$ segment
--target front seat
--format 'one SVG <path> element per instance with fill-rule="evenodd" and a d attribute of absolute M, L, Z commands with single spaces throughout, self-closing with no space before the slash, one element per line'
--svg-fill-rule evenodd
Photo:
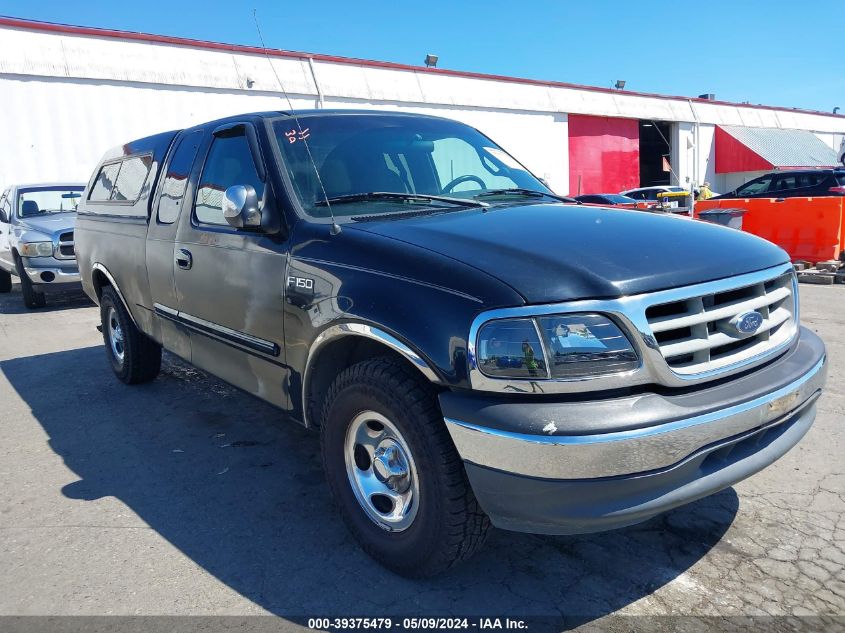
<path fill-rule="evenodd" d="M 22 203 L 20 214 L 21 217 L 28 217 L 40 214 L 40 209 L 36 201 L 32 200 L 24 200 Z"/>

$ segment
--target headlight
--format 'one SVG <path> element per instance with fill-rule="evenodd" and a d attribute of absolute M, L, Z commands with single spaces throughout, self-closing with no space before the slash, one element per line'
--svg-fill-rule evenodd
<path fill-rule="evenodd" d="M 45 257 L 53 255 L 53 246 L 52 242 L 31 242 L 29 243 L 25 243 L 21 245 L 21 255 L 28 257 Z"/>
<path fill-rule="evenodd" d="M 490 377 L 534 379 L 572 379 L 626 372 L 639 367 L 639 359 L 630 342 L 618 327 L 608 317 L 592 313 L 574 313 L 562 315 L 495 320 L 484 325 L 479 331 L 476 350 L 477 364 L 482 373 Z"/>

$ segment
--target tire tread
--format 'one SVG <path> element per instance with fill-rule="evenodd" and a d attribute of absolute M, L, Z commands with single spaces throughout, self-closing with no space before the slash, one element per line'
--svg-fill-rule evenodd
<path fill-rule="evenodd" d="M 430 576 L 444 571 L 469 558 L 482 547 L 491 529 L 490 521 L 477 502 L 467 478 L 462 461 L 445 426 L 437 401 L 436 392 L 432 385 L 413 373 L 415 370 L 389 357 L 378 357 L 360 362 L 342 371 L 333 382 L 324 400 L 321 419 L 327 422 L 332 407 L 341 393 L 351 386 L 367 387 L 375 383 L 389 393 L 394 400 L 408 408 L 414 420 L 421 425 L 420 431 L 431 442 L 431 453 L 443 475 L 445 490 L 441 497 L 444 501 L 444 515 L 446 523 L 445 540 L 424 566 L 398 572 L 413 576 Z M 374 558 L 379 558 L 373 548 L 362 542 L 363 549 Z M 323 455 L 323 467 L 327 467 L 325 449 Z"/>
<path fill-rule="evenodd" d="M 106 310 L 109 305 L 113 306 L 118 314 L 125 333 L 125 342 L 124 365 L 119 373 L 115 368 L 116 375 L 126 384 L 139 384 L 149 382 L 155 379 L 160 372 L 161 360 L 161 346 L 138 330 L 132 321 L 126 309 L 116 293 L 110 286 L 103 290 L 101 298 L 101 318 L 103 326 L 103 336 L 107 353 L 111 355 L 111 351 L 106 322 Z"/>

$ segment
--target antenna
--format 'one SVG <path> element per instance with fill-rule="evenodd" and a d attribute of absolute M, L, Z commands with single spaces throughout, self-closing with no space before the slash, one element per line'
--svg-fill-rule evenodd
<path fill-rule="evenodd" d="M 331 219 L 331 235 L 338 235 L 341 231 L 341 227 L 336 223 L 331 205 L 330 203 L 317 166 L 307 141 L 304 137 L 304 132 L 296 113 L 290 98 L 275 68 L 269 55 L 264 41 L 257 14 L 257 9 L 253 8 L 253 15 L 256 28 L 264 55 L 287 102 L 291 115 L 294 120 L 314 171 L 327 208 L 328 208 Z"/>

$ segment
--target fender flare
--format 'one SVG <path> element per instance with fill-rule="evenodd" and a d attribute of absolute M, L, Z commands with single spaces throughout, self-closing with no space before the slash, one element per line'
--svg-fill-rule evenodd
<path fill-rule="evenodd" d="M 129 316 L 134 326 L 139 329 L 136 320 L 117 283 L 113 276 L 105 266 L 99 262 L 95 262 L 92 266 L 92 271 L 98 271 L 103 274 L 114 289 L 118 297 Z"/>
<path fill-rule="evenodd" d="M 310 428 L 311 423 L 308 417 L 307 397 L 310 384 L 314 360 L 322 348 L 329 343 L 342 337 L 353 336 L 374 340 L 397 352 L 419 370 L 423 376 L 433 383 L 441 383 L 439 376 L 425 359 L 410 347 L 394 336 L 375 326 L 360 322 L 346 322 L 330 326 L 322 331 L 314 340 L 309 349 L 302 384 L 303 419 L 305 426 Z"/>

